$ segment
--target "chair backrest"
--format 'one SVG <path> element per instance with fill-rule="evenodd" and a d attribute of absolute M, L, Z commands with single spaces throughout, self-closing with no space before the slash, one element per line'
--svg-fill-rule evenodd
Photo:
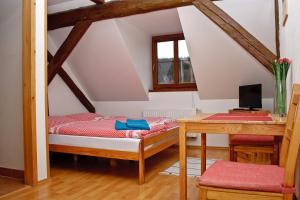
<path fill-rule="evenodd" d="M 284 135 L 281 148 L 280 157 L 280 166 L 285 168 L 284 186 L 289 187 L 293 187 L 295 182 L 295 172 L 300 143 L 300 107 L 299 109 L 300 101 L 300 84 L 296 84 L 293 86 L 293 90 L 290 104 L 288 113 L 286 126 Z"/>

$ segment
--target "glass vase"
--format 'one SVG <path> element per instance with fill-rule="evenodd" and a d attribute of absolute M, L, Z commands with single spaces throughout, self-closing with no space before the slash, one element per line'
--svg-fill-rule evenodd
<path fill-rule="evenodd" d="M 279 74 L 275 74 L 275 113 L 281 116 L 281 117 L 286 116 L 286 96 L 287 92 L 286 87 L 286 76 L 282 74 L 278 73 Z"/>

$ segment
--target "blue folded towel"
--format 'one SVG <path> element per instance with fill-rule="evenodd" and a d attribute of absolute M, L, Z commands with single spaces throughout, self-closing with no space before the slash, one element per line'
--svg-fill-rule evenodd
<path fill-rule="evenodd" d="M 138 130 L 150 130 L 150 127 L 147 121 L 145 120 L 137 120 L 127 119 L 126 123 L 129 128 L 138 128 Z"/>
<path fill-rule="evenodd" d="M 116 120 L 115 127 L 116 130 L 150 130 L 150 127 L 147 121 L 145 120 L 133 120 L 129 119 L 125 122 L 127 123 L 124 123 L 118 120 Z"/>
<path fill-rule="evenodd" d="M 124 123 L 118 120 L 116 120 L 115 127 L 116 130 L 128 130 L 128 128 L 126 124 L 127 123 Z"/>

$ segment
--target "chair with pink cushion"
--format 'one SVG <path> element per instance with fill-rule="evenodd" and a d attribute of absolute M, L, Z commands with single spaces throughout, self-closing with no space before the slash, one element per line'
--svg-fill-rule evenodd
<path fill-rule="evenodd" d="M 241 200 L 245 199 L 262 200 L 292 200 L 295 189 L 295 171 L 300 143 L 300 110 L 299 106 L 300 100 L 300 85 L 294 85 L 285 132 L 282 143 L 280 155 L 280 165 L 261 165 L 245 163 L 241 163 L 228 161 L 216 161 L 202 176 L 198 178 L 198 184 L 200 188 L 200 199 L 203 200 L 210 199 L 219 200 Z"/>
<path fill-rule="evenodd" d="M 246 135 L 232 135 L 230 138 L 229 148 L 230 150 L 230 161 L 237 161 L 237 154 L 238 152 L 247 153 L 266 153 L 271 155 L 271 160 L 272 164 L 278 164 L 279 160 L 278 161 L 279 147 L 279 141 L 273 136 L 266 136 Z"/>

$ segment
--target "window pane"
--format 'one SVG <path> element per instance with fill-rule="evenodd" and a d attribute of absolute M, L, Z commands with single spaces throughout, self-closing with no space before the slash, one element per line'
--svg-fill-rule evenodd
<path fill-rule="evenodd" d="M 185 40 L 180 40 L 178 41 L 179 55 L 179 82 L 182 83 L 195 83 L 195 80 L 193 71 L 191 63 L 190 58 Z"/>
<path fill-rule="evenodd" d="M 157 44 L 158 58 L 158 84 L 173 84 L 174 82 L 174 42 L 172 41 L 168 41 L 170 42 L 160 42 Z"/>

